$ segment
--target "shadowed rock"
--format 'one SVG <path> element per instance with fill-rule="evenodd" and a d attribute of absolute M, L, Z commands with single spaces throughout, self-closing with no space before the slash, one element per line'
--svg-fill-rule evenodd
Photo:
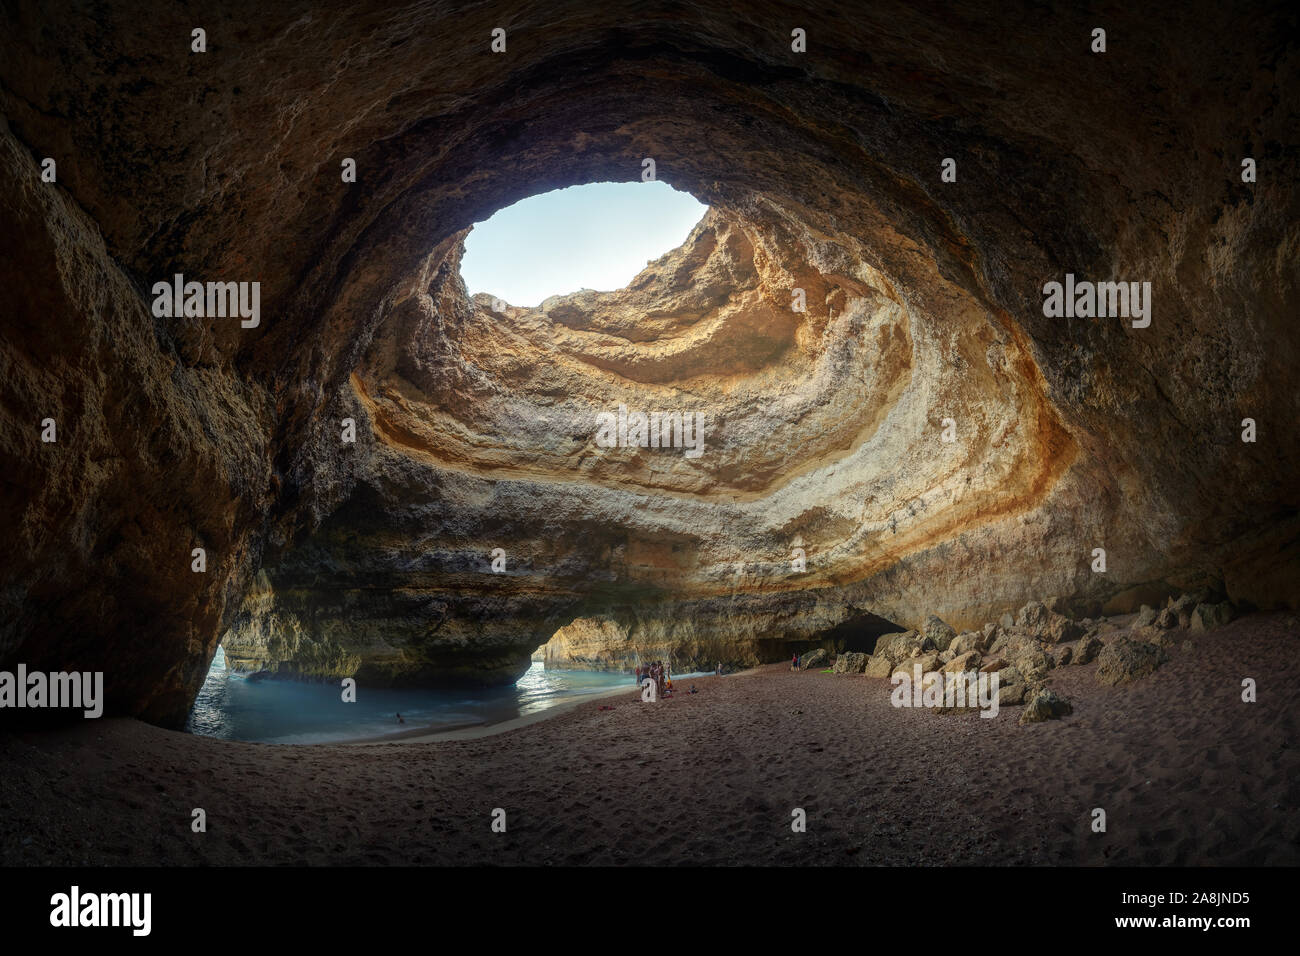
<path fill-rule="evenodd" d="M 1054 607 L 1126 613 L 1182 588 L 1221 587 L 1231 600 L 1294 607 L 1300 536 L 1300 444 L 1239 439 L 1245 416 L 1275 437 L 1300 418 L 1296 324 L 1300 206 L 1294 136 L 1296 57 L 1284 4 L 1252 10 L 1249 31 L 1232 5 L 1197 0 L 1178 18 L 1129 6 L 1106 12 L 1112 36 L 1159 38 L 1158 49 L 1096 58 L 1086 49 L 1094 14 L 1062 6 L 1044 20 L 1012 6 L 986 15 L 898 1 L 855 8 L 761 2 L 734 18 L 688 3 L 666 18 L 653 4 L 564 0 L 521 8 L 417 2 L 322 13 L 310 2 L 233 0 L 210 15 L 208 54 L 187 54 L 188 14 L 174 5 L 50 3 L 0 13 L 0 285 L 5 295 L 0 364 L 0 665 L 104 670 L 109 711 L 181 723 L 221 639 L 241 666 L 316 676 L 352 671 L 373 682 L 512 681 L 536 648 L 579 619 L 608 622 L 609 647 L 664 648 L 677 660 L 777 661 L 865 612 L 916 629 L 932 614 L 963 631 L 1053 593 Z M 470 298 L 457 272 L 467 228 L 527 194 L 585 181 L 636 181 L 649 155 L 662 178 L 712 207 L 683 247 L 652 263 L 624 290 L 562 296 L 529 310 Z M 1044 316 L 1042 287 L 1069 274 L 1152 283 L 1153 325 Z M 150 288 L 179 272 L 200 281 L 260 281 L 261 323 L 152 314 Z M 704 451 L 596 445 L 596 415 L 618 407 L 700 412 L 710 424 Z M 517 34 L 506 57 L 488 55 L 485 40 L 505 15 Z M 1112 562 L 1104 575 L 1088 566 L 1101 529 Z M 788 24 L 808 29 L 808 54 L 790 54 Z M 1260 159 L 1259 183 L 1240 182 L 1243 152 Z M 41 158 L 59 159 L 57 182 L 41 182 Z M 958 183 L 938 179 L 943 156 L 957 160 Z M 44 418 L 58 422 L 58 442 L 40 442 Z M 342 159 L 356 159 L 357 182 L 340 180 Z M 807 552 L 807 571 L 790 571 L 794 548 Z"/>
<path fill-rule="evenodd" d="M 1168 656 L 1162 648 L 1154 644 L 1131 640 L 1125 636 L 1106 645 L 1097 656 L 1098 665 L 1096 675 L 1098 682 L 1113 686 L 1138 680 L 1152 673 L 1168 660 Z"/>

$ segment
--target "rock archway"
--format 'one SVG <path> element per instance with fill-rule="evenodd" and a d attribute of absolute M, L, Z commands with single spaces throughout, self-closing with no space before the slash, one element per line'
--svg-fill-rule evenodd
<path fill-rule="evenodd" d="M 699 7 L 563 3 L 532 9 L 485 4 L 464 15 L 421 2 L 370 12 L 236 3 L 198 25 L 187 10 L 93 10 L 59 4 L 7 14 L 0 140 L 0 277 L 12 310 L 3 328 L 3 450 L 0 663 L 105 670 L 111 709 L 173 724 L 183 718 L 223 632 L 255 651 L 274 630 L 327 672 L 365 646 L 372 679 L 507 679 L 558 626 L 594 609 L 681 620 L 742 640 L 821 633 L 862 610 L 911 625 L 936 612 L 960 629 L 1045 594 L 1125 604 L 1146 589 L 1213 581 L 1260 606 L 1296 600 L 1296 413 L 1295 102 L 1281 81 L 1295 66 L 1281 6 L 1258 12 L 1278 29 L 1234 30 L 1233 13 L 1209 2 L 1175 23 L 1129 10 L 1105 14 L 1122 56 L 1089 53 L 1094 15 L 1039 9 L 937 13 L 892 3 L 847 15 L 767 2 L 726 18 Z M 715 209 L 688 244 L 619 293 L 502 312 L 466 297 L 455 268 L 465 227 L 516 199 L 563 185 L 638 178 L 649 156 L 662 177 Z M 670 397 L 713 418 L 707 455 L 594 453 L 594 415 L 621 401 L 653 407 Z M 1065 276 L 1151 282 L 1153 323 L 1045 317 L 1041 288 Z M 179 272 L 192 279 L 261 282 L 261 323 L 153 315 L 149 289 Z M 1027 31 L 1058 37 L 1049 71 Z M 808 30 L 808 53 L 790 51 L 793 26 Z M 1241 182 L 1242 157 L 1258 160 L 1258 182 Z M 207 30 L 207 52 L 189 51 L 194 26 Z M 506 53 L 488 49 L 496 26 L 508 29 Z M 357 443 L 341 444 L 341 419 L 356 421 Z M 1240 441 L 1245 417 L 1259 423 L 1259 442 Z M 57 183 L 41 182 L 43 158 L 57 160 Z M 1107 572 L 1090 570 L 1094 548 L 1107 549 Z M 40 442 L 44 419 L 58 423 L 58 442 Z M 790 310 L 792 289 L 805 290 L 807 312 Z M 940 179 L 945 157 L 956 160 L 957 182 Z"/>

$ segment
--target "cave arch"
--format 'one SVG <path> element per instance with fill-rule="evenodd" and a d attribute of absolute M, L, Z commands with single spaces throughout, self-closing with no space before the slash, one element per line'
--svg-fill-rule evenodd
<path fill-rule="evenodd" d="M 88 21 L 68 3 L 46 8 L 66 29 L 7 12 L 0 235 L 10 237 L 0 275 L 19 311 L 3 342 L 8 365 L 1 528 L 15 545 L 5 557 L 0 662 L 105 670 L 110 709 L 172 724 L 182 721 L 221 635 L 242 612 L 255 575 L 309 540 L 359 491 L 406 499 L 391 528 L 437 527 L 454 541 L 440 587 L 470 593 L 500 621 L 563 617 L 596 585 L 729 625 L 812 634 L 858 601 L 903 624 L 935 611 L 959 628 L 1054 591 L 1123 603 L 1137 587 L 1209 577 L 1262 607 L 1289 601 L 1296 560 L 1296 448 L 1242 446 L 1232 431 L 1244 416 L 1294 422 L 1300 400 L 1280 370 L 1296 366 L 1294 224 L 1300 220 L 1290 139 L 1294 102 L 1271 78 L 1295 67 L 1282 6 L 1259 11 L 1259 33 L 1243 37 L 1230 11 L 1206 2 L 1176 25 L 1140 11 L 1111 12 L 1113 34 L 1131 37 L 1136 55 L 1095 61 L 1081 41 L 1092 26 L 1085 11 L 1031 11 L 1059 39 L 1058 77 L 1044 76 L 1037 47 L 1010 42 L 1027 10 L 972 15 L 880 3 L 853 16 L 777 3 L 734 23 L 697 8 L 564 3 L 513 15 L 508 56 L 487 52 L 498 9 L 451 12 L 433 5 L 322 16 L 296 2 L 270 11 L 240 0 L 212 18 L 206 60 L 158 58 L 189 30 L 174 11 L 104 10 Z M 426 374 L 436 356 L 407 346 L 420 323 L 458 331 L 471 321 L 448 270 L 465 225 L 542 188 L 636 177 L 650 155 L 662 176 L 778 246 L 843 287 L 814 305 L 842 316 L 849 300 L 878 302 L 910 347 L 862 350 L 912 359 L 860 444 L 838 439 L 802 463 L 719 461 L 715 472 L 622 475 L 528 469 L 471 441 L 436 446 L 461 469 L 432 464 L 407 404 L 421 399 L 388 373 Z M 1156 334 L 1140 335 L 1119 323 L 1049 321 L 1037 292 L 1054 275 L 1133 272 L 1153 282 Z M 171 274 L 262 282 L 261 327 L 151 317 L 142 290 Z M 1194 120 L 1159 92 L 1187 82 L 1189 63 L 1210 63 L 1249 79 L 1232 91 L 1208 85 Z M 523 575 L 477 580 L 481 539 L 514 533 Z M 1278 174 L 1249 190 L 1216 158 L 1250 148 Z M 576 473 L 601 501 L 637 519 L 613 531 L 582 511 L 592 497 L 563 486 Z M 450 640 L 513 660 L 519 648 L 467 623 Z M 389 588 L 409 593 L 431 570 L 399 546 Z M 1117 560 L 1103 580 L 1080 559 L 1102 535 Z M 38 448 L 24 428 L 50 415 L 61 423 L 58 448 Z M 429 511 L 446 494 L 498 505 L 467 516 Z M 67 157 L 57 189 L 30 189 L 45 155 Z M 963 440 L 947 452 L 929 441 L 930 429 L 955 414 Z M 1100 112 L 1129 119 L 1078 136 L 1074 118 Z M 338 449 L 340 418 L 357 420 L 361 456 Z M 139 83 L 112 64 L 157 63 L 157 82 Z M 808 576 L 787 573 L 794 539 L 806 542 Z M 791 54 L 788 25 L 797 19 L 810 41 L 807 55 Z M 190 572 L 187 555 L 200 543 L 211 557 L 203 576 Z M 561 553 L 557 521 L 592 554 Z M 250 64 L 276 64 L 273 83 L 250 82 Z M 1202 56 L 1176 62 L 1164 54 L 1169 39 Z M 958 182 L 939 180 L 943 158 L 956 159 Z M 356 161 L 355 184 L 338 175 L 344 158 Z M 428 37 L 455 38 L 431 57 Z M 218 121 L 159 124 L 194 114 Z"/>

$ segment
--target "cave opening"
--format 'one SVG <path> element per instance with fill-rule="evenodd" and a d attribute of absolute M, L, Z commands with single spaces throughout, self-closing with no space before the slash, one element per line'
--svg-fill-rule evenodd
<path fill-rule="evenodd" d="M 878 639 L 885 634 L 898 633 L 908 630 L 904 626 L 870 612 L 860 612 L 821 634 L 817 645 L 835 653 L 874 653 Z"/>
<path fill-rule="evenodd" d="M 527 308 L 539 307 L 546 299 L 586 290 L 612 291 L 622 289 L 651 262 L 679 247 L 710 208 L 688 192 L 676 189 L 661 180 L 645 182 L 593 182 L 540 193 L 498 210 L 485 220 L 475 224 L 465 240 L 460 272 L 471 295 L 483 294 L 508 305 Z"/>

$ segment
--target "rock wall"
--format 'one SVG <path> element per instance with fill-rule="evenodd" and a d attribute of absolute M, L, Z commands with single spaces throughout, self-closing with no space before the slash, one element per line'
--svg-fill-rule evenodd
<path fill-rule="evenodd" d="M 960 629 L 1050 594 L 1132 607 L 1153 593 L 1206 582 L 1257 606 L 1296 605 L 1300 564 L 1295 389 L 1298 216 L 1294 16 L 1284 4 L 1194 3 L 1182 16 L 1074 7 L 878 4 L 856 12 L 759 1 L 737 13 L 640 3 L 448 6 L 420 1 L 379 8 L 234 2 L 218 13 L 157 4 L 7 6 L 0 77 L 0 280 L 7 306 L 0 333 L 0 519 L 11 546 L 0 560 L 0 666 L 104 668 L 112 710 L 180 722 L 220 639 L 246 666 L 325 676 L 353 669 L 377 681 L 508 680 L 554 632 L 584 616 L 726 643 L 757 658 L 868 613 L 914 627 L 933 611 Z M 662 178 L 713 208 L 689 242 L 616 294 L 578 293 L 527 311 L 468 299 L 456 273 L 465 228 L 523 196 L 584 181 L 637 179 L 648 155 Z M 618 405 L 700 411 L 711 424 L 704 455 L 594 447 L 595 415 Z M 1152 324 L 1044 316 L 1041 288 L 1064 277 L 1152 282 Z M 151 314 L 151 285 L 179 272 L 199 280 L 261 281 L 261 323 Z M 508 53 L 488 52 L 490 30 L 506 25 Z M 1088 50 L 1099 19 L 1109 32 L 1108 53 Z M 791 27 L 807 30 L 808 53 L 790 52 Z M 58 422 L 58 443 L 39 441 L 45 417 Z M 357 443 L 340 442 L 342 418 L 357 421 Z M 207 30 L 207 52 L 190 52 L 194 26 Z M 40 181 L 43 158 L 57 159 L 57 182 Z M 1245 156 L 1258 162 L 1258 182 L 1240 180 Z M 1257 421 L 1258 442 L 1239 440 L 1245 417 Z M 1107 549 L 1107 573 L 1090 570 L 1095 547 Z M 790 310 L 793 288 L 806 290 L 807 313 Z M 956 159 L 957 182 L 940 180 L 943 158 Z M 191 571 L 192 548 L 206 549 L 206 571 Z M 357 182 L 341 181 L 343 159 L 356 160 Z"/>

